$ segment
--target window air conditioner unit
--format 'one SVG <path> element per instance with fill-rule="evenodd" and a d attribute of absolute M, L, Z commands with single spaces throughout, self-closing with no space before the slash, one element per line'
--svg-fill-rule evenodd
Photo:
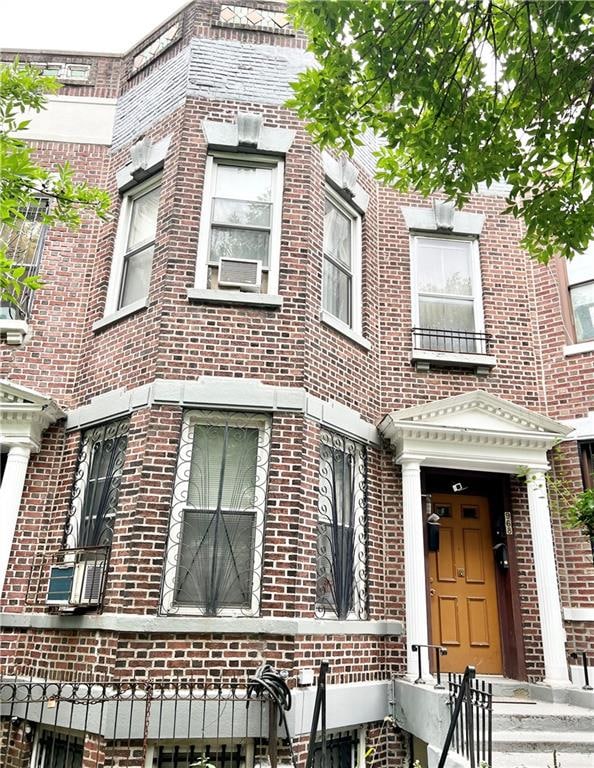
<path fill-rule="evenodd" d="M 64 609 L 75 609 L 81 607 L 101 605 L 106 568 L 106 562 L 104 558 L 98 558 L 69 563 L 63 563 L 52 566 L 46 600 L 46 604 L 60 607 Z"/>
<path fill-rule="evenodd" d="M 237 288 L 244 291 L 251 291 L 256 292 L 260 290 L 262 279 L 262 263 L 259 261 L 222 257 L 219 262 L 218 275 L 218 286 L 224 288 Z"/>

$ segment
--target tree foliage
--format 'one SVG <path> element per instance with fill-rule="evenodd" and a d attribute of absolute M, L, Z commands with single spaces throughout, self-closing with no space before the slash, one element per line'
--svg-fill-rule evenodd
<path fill-rule="evenodd" d="M 523 245 L 543 263 L 556 253 L 570 258 L 575 251 L 583 251 L 594 237 L 593 152 L 594 126 L 594 2 L 578 0 L 364 0 L 291 0 L 290 9 L 294 24 L 305 29 L 318 65 L 300 74 L 291 104 L 306 121 L 318 145 L 351 152 L 365 130 L 371 129 L 383 143 L 377 158 L 379 179 L 403 191 L 413 188 L 426 195 L 441 190 L 461 207 L 480 182 L 506 181 L 510 186 L 508 212 L 523 218 L 526 231 Z"/>
<path fill-rule="evenodd" d="M 38 204 L 41 197 L 51 202 L 42 218 L 44 224 L 64 224 L 72 228 L 79 226 L 83 215 L 88 211 L 106 219 L 110 205 L 108 194 L 83 182 L 75 182 L 73 169 L 67 163 L 46 169 L 35 162 L 32 149 L 24 139 L 15 136 L 16 131 L 25 131 L 30 121 L 22 118 L 26 110 L 38 112 L 44 108 L 47 94 L 57 92 L 59 85 L 55 78 L 42 76 L 38 69 L 15 62 L 9 65 L 0 65 L 0 226 L 6 234 L 12 227 L 16 229 L 25 217 L 27 209 Z M 0 300 L 17 303 L 25 288 L 34 289 L 40 287 L 42 281 L 36 276 L 28 275 L 25 267 L 13 259 L 4 238 L 0 238 Z"/>

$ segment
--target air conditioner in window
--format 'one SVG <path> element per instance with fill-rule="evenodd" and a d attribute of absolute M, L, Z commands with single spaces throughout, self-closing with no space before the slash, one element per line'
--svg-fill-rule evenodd
<path fill-rule="evenodd" d="M 77 562 L 66 562 L 54 565 L 51 568 L 46 604 L 56 606 L 66 610 L 100 605 L 102 601 L 104 582 L 106 571 L 106 558 L 93 558 L 91 559 L 82 559 Z"/>
<path fill-rule="evenodd" d="M 262 279 L 262 263 L 259 261 L 224 257 L 219 260 L 218 277 L 218 286 L 224 288 L 237 288 L 244 291 L 252 291 L 256 292 L 260 290 Z"/>

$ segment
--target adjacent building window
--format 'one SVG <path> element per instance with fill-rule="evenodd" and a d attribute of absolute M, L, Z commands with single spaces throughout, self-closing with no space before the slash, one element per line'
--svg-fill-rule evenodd
<path fill-rule="evenodd" d="M 283 162 L 277 159 L 259 158 L 254 160 L 237 156 L 210 155 L 207 160 L 199 249 L 198 286 L 213 289 L 246 291 L 272 294 L 278 292 L 278 270 L 282 205 Z"/>
<path fill-rule="evenodd" d="M 593 242 L 585 252 L 578 254 L 566 262 L 567 274 L 571 308 L 575 330 L 575 336 L 577 343 L 594 340 L 594 244 Z"/>
<path fill-rule="evenodd" d="M 30 205 L 22 212 L 22 218 L 12 226 L 6 223 L 0 223 L 0 241 L 5 247 L 7 257 L 25 268 L 25 276 L 33 276 L 38 274 L 45 235 L 47 227 L 43 222 L 44 215 L 47 210 L 47 202 L 39 200 L 39 203 Z M 0 320 L 25 320 L 30 314 L 33 300 L 34 292 L 24 289 L 19 295 L 13 294 L 14 301 L 0 299 Z"/>
<path fill-rule="evenodd" d="M 580 454 L 580 461 L 582 473 L 583 485 L 585 489 L 591 488 L 594 489 L 594 441 L 589 441 L 587 442 L 580 442 L 578 446 Z"/>
<path fill-rule="evenodd" d="M 255 615 L 259 608 L 262 547 L 270 433 L 270 425 L 266 417 L 244 414 L 189 412 L 184 419 L 171 516 L 167 558 L 163 587 L 163 607 L 165 611 L 208 615 Z"/>
<path fill-rule="evenodd" d="M 447 238 L 418 235 L 412 238 L 413 337 L 415 348 L 420 349 L 456 353 L 486 353 L 486 339 L 484 329 L 478 243 L 477 239 Z"/>
<path fill-rule="evenodd" d="M 106 309 L 107 314 L 135 305 L 148 297 L 157 226 L 160 190 L 160 177 L 155 177 L 137 186 L 123 196 Z"/>
<path fill-rule="evenodd" d="M 64 531 L 64 548 L 55 556 L 51 569 L 46 604 L 51 605 L 78 608 L 99 605 L 102 601 L 115 517 L 117 508 L 130 421 L 123 420 L 96 427 L 84 432 L 81 440 L 69 514 Z"/>
<path fill-rule="evenodd" d="M 318 523 L 316 611 L 319 616 L 333 615 L 339 619 L 356 618 L 360 619 L 367 618 L 367 573 L 366 554 L 367 526 L 367 460 L 365 447 L 341 435 L 323 430 L 321 436 L 320 457 L 319 514 Z"/>
<path fill-rule="evenodd" d="M 326 192 L 324 224 L 323 257 L 323 310 L 345 326 L 358 332 L 361 328 L 361 218 L 351 206 L 329 187 Z"/>

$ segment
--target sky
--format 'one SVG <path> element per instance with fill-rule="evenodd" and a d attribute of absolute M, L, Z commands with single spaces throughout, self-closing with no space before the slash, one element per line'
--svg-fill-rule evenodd
<path fill-rule="evenodd" d="M 101 0 L 97 3 L 86 0 L 20 0 L 12 2 L 0 0 L 0 51 L 7 48 L 28 49 L 61 50 L 81 52 L 123 53 L 173 13 L 187 3 L 183 0 Z"/>

